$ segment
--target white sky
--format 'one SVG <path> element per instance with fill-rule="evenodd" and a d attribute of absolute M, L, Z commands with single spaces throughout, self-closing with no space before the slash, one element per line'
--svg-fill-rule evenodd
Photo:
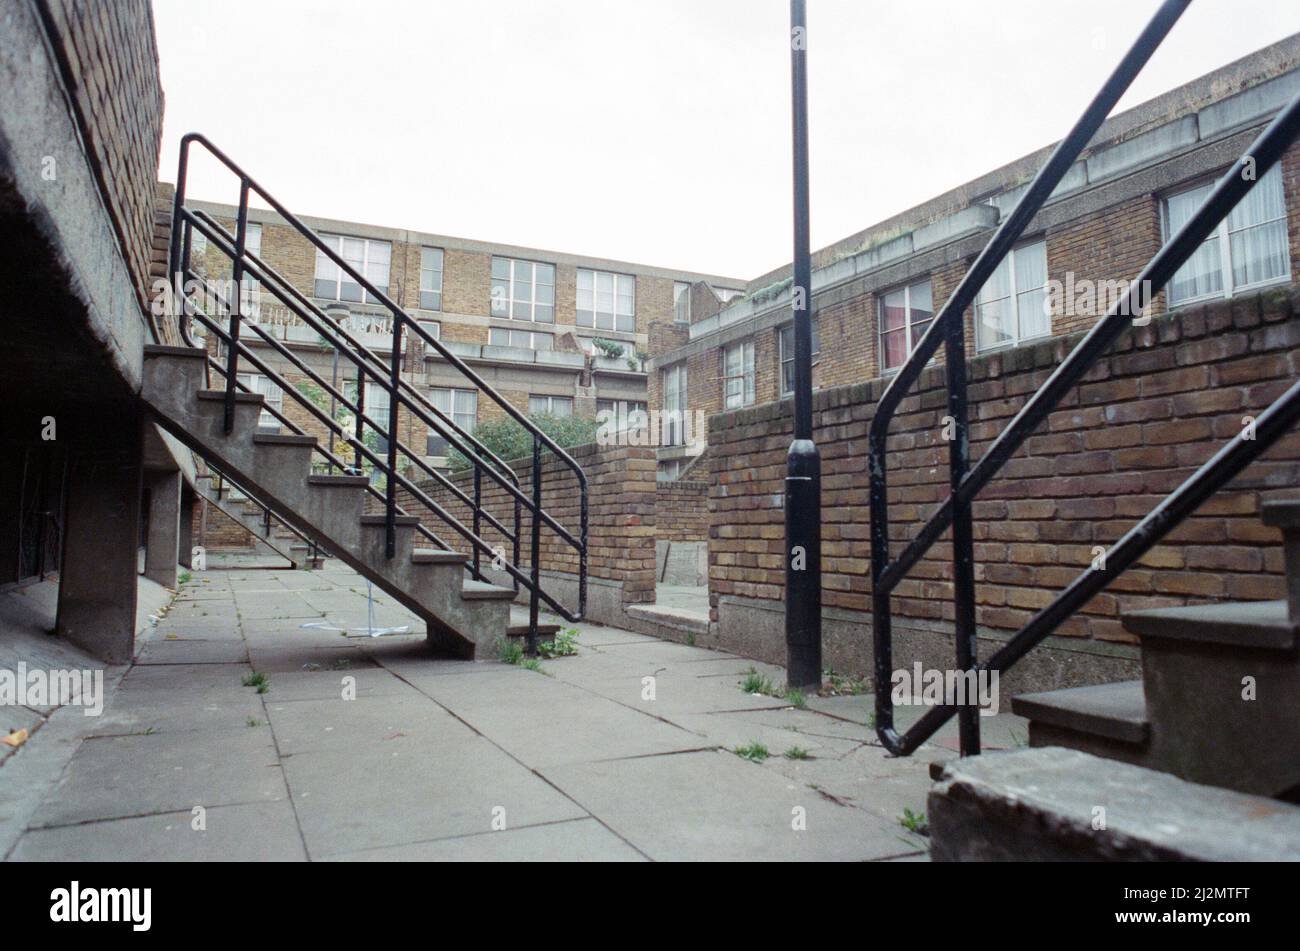
<path fill-rule="evenodd" d="M 791 206 L 788 2 L 777 0 L 154 0 L 166 107 L 161 178 L 174 182 L 179 137 L 195 129 L 210 136 L 293 212 L 749 278 L 790 261 Z M 1158 4 L 1148 0 L 808 0 L 812 247 L 824 246 L 1062 137 Z M 1297 0 L 1196 0 L 1120 104 L 1122 110 L 1300 30 Z M 233 203 L 238 187 L 211 164 L 191 165 L 190 196 Z"/>

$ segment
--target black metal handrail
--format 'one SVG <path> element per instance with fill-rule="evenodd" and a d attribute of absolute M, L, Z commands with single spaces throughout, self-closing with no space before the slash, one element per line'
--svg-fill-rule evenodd
<path fill-rule="evenodd" d="M 958 286 L 879 401 L 869 431 L 869 459 L 876 729 L 882 744 L 894 754 L 909 755 L 954 715 L 958 716 L 962 756 L 980 752 L 977 701 L 936 705 L 900 736 L 893 723 L 891 592 L 925 553 L 951 526 L 957 667 L 964 671 L 1004 672 L 1146 552 L 1200 504 L 1263 452 L 1300 418 L 1300 383 L 1290 389 L 1258 417 L 1253 435 L 1239 434 L 1132 528 L 1107 553 L 1103 566 L 1087 569 L 982 664 L 976 658 L 972 503 L 980 490 L 1153 299 L 1221 221 L 1300 134 L 1300 95 L 1291 101 L 1220 180 L 1195 214 L 1155 255 L 1122 297 L 1079 343 L 997 437 L 973 468 L 969 468 L 964 313 L 1132 80 L 1191 1 L 1166 0 L 1067 137 L 1061 143 Z M 950 493 L 898 557 L 890 559 L 886 443 L 889 425 L 905 395 L 943 340 L 945 344 L 947 409 L 953 431 L 949 449 Z"/>
<path fill-rule="evenodd" d="M 518 497 L 515 503 L 515 532 L 508 529 L 480 505 L 480 472 L 475 472 L 474 529 L 469 529 L 429 496 L 415 483 L 404 476 L 399 469 L 395 474 L 396 483 L 472 545 L 475 557 L 472 571 L 478 578 L 479 554 L 486 553 L 496 558 L 497 553 L 479 534 L 479 519 L 484 519 L 514 544 L 515 562 L 499 560 L 500 567 L 509 574 L 516 585 L 537 583 L 536 596 L 563 616 L 578 621 L 565 606 L 540 587 L 540 580 L 517 566 L 520 543 Z M 252 366 L 293 393 L 293 398 L 329 430 L 354 447 L 358 454 L 379 471 L 386 472 L 385 463 L 360 437 L 365 423 L 383 434 L 387 430 L 364 413 L 363 399 L 356 403 L 355 434 L 346 433 L 341 424 L 313 402 L 292 389 L 283 378 L 240 339 L 233 344 Z M 469 502 L 462 490 L 433 469 L 398 439 L 395 444 L 402 454 L 463 501 Z M 194 317 L 223 345 L 230 348 L 232 340 L 226 331 L 191 299 L 187 299 L 186 306 Z M 185 267 L 183 274 L 189 280 L 201 283 L 205 293 L 224 308 L 229 305 L 224 295 L 201 275 Z M 311 375 L 311 371 L 283 349 L 283 345 L 256 323 L 249 323 L 250 327 L 275 349 Z M 313 447 L 332 468 L 350 472 L 354 468 L 318 443 Z M 292 433 L 303 435 L 303 430 L 271 406 L 263 404 L 263 408 Z M 448 549 L 449 545 L 420 522 L 414 529 L 440 548 Z M 220 241 L 217 230 L 209 231 L 205 222 L 189 217 L 186 226 L 195 226 L 211 240 Z M 373 497 L 385 502 L 388 497 L 369 483 L 366 488 Z M 220 362 L 209 359 L 210 368 L 224 377 L 227 371 Z M 237 389 L 248 392 L 249 388 L 236 379 Z M 395 514 L 414 514 L 398 506 Z M 316 382 L 326 385 L 320 376 L 311 376 Z M 499 481 L 508 490 L 512 486 Z M 538 530 L 543 519 L 537 519 Z"/>
<path fill-rule="evenodd" d="M 169 267 L 176 299 L 182 303 L 178 316 L 181 338 L 195 347 L 188 323 L 195 317 L 226 346 L 225 367 L 208 362 L 225 379 L 225 430 L 233 429 L 238 367 L 241 357 L 278 384 L 334 434 L 339 435 L 383 475 L 387 556 L 394 556 L 399 486 L 467 541 L 473 554 L 472 575 L 481 579 L 481 554 L 487 554 L 530 594 L 529 650 L 536 651 L 538 611 L 542 600 L 568 620 L 580 620 L 586 609 L 588 554 L 588 481 L 575 460 L 388 296 L 372 284 L 207 138 L 192 132 L 182 138 L 173 214 Z M 246 247 L 250 195 L 255 193 L 393 317 L 393 341 L 387 360 L 364 346 Z M 315 373 L 255 321 L 245 319 L 239 290 L 228 299 L 216 293 L 226 328 L 185 295 L 186 281 L 200 280 L 210 295 L 214 289 L 189 267 L 193 231 L 197 230 L 231 260 L 233 285 L 240 290 L 249 275 L 356 367 L 357 398 L 354 402 Z M 422 340 L 533 437 L 533 488 L 526 494 L 509 466 L 402 378 L 403 337 L 406 330 Z M 184 207 L 190 145 L 197 143 L 239 178 L 240 192 L 234 235 L 205 213 Z M 473 499 L 398 439 L 398 413 L 402 405 L 454 447 L 473 465 Z M 355 432 L 343 433 L 340 425 L 252 352 L 239 338 L 245 325 L 355 415 Z M 576 553 L 578 562 L 578 606 L 572 610 L 542 589 L 540 573 L 541 529 L 543 524 Z M 573 473 L 579 488 L 579 526 L 576 536 L 544 509 L 542 495 L 542 449 Z M 398 470 L 399 452 L 470 508 L 474 527 L 467 528 Z M 514 500 L 513 532 L 482 505 L 482 477 L 485 473 Z M 365 414 L 365 382 L 374 382 L 389 394 L 388 419 L 380 423 Z M 483 520 L 513 544 L 513 560 L 507 560 L 480 535 Z M 521 512 L 528 510 L 532 528 L 528 571 L 521 563 Z M 365 446 L 362 428 L 367 425 L 387 439 L 384 459 Z M 348 471 L 347 463 L 317 444 L 328 465 Z M 449 547 L 421 524 L 418 529 L 441 547 Z"/>

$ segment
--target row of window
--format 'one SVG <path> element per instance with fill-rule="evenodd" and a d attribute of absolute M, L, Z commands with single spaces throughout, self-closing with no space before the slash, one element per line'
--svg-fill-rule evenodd
<path fill-rule="evenodd" d="M 476 390 L 445 387 L 436 387 L 431 390 L 431 403 L 464 431 L 472 434 L 476 427 L 478 395 Z M 280 424 L 277 415 L 283 413 L 283 389 L 265 375 L 241 373 L 237 379 L 251 391 L 265 396 L 265 407 L 259 420 L 259 428 L 277 430 Z M 542 395 L 529 395 L 529 413 L 568 417 L 573 415 L 574 406 L 573 397 Z M 377 383 L 366 383 L 365 415 L 372 420 L 386 424 L 390 406 L 389 391 Z M 636 419 L 631 414 L 646 412 L 645 402 L 597 399 L 597 413 L 614 413 L 624 428 Z M 432 433 L 427 438 L 426 452 L 428 456 L 441 457 L 447 455 L 450 443 L 444 438 Z M 348 383 L 344 385 L 344 393 L 353 399 L 356 383 Z"/>
<path fill-rule="evenodd" d="M 1178 271 L 1168 286 L 1169 306 L 1176 306 L 1290 279 L 1290 268 L 1285 201 L 1280 173 L 1275 165 Z M 1007 255 L 979 293 L 974 306 L 976 346 L 981 351 L 1015 345 L 1051 334 L 1046 246 L 1042 238 L 1023 243 Z M 936 312 L 929 278 L 881 293 L 878 298 L 878 350 L 882 372 L 899 368 L 930 326 Z M 754 343 L 752 339 L 735 343 L 722 350 L 724 408 L 731 409 L 751 405 L 756 399 Z M 1162 202 L 1162 224 L 1166 242 L 1185 224 L 1211 191 L 1212 181 L 1168 195 Z M 664 410 L 685 409 L 685 363 L 664 370 Z M 790 324 L 778 332 L 782 397 L 793 393 L 794 347 Z M 813 354 L 819 353 L 815 319 Z"/>
<path fill-rule="evenodd" d="M 546 263 L 494 256 L 491 262 L 490 308 L 491 316 L 549 324 L 555 323 L 555 265 Z M 580 268 L 576 270 L 576 326 L 599 330 L 635 333 L 636 278 L 632 275 Z M 391 261 L 390 242 L 323 233 L 325 243 L 383 293 L 387 294 Z M 323 251 L 317 250 L 314 295 L 318 298 L 351 302 L 377 302 Z M 426 310 L 442 310 L 444 255 L 440 248 L 421 248 L 419 307 Z M 674 318 L 679 321 L 690 323 L 689 283 L 674 283 Z M 738 290 L 717 288 L 715 292 L 725 302 L 742 293 Z"/>

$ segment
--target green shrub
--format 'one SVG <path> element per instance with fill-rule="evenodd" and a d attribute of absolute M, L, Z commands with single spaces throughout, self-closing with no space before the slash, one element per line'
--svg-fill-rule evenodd
<path fill-rule="evenodd" d="M 482 423 L 475 428 L 474 435 L 477 440 L 501 459 L 507 461 L 531 459 L 533 444 L 533 435 L 511 417 L 504 417 Z M 563 417 L 540 413 L 528 415 L 528 419 L 562 449 L 595 442 L 599 424 L 595 417 Z M 454 470 L 468 469 L 471 462 L 455 449 L 450 449 L 448 455 L 450 467 Z"/>

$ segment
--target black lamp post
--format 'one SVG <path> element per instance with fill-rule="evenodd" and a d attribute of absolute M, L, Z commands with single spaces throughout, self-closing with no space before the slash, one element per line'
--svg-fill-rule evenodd
<path fill-rule="evenodd" d="M 786 524 L 786 576 L 785 621 L 787 652 L 787 684 L 797 689 L 816 690 L 821 687 L 822 661 L 821 657 L 820 458 L 812 437 L 811 296 L 807 90 L 806 64 L 807 40 L 805 0 L 791 0 L 792 99 L 794 226 L 792 308 L 794 348 L 794 438 L 788 451 L 785 502 Z"/>

